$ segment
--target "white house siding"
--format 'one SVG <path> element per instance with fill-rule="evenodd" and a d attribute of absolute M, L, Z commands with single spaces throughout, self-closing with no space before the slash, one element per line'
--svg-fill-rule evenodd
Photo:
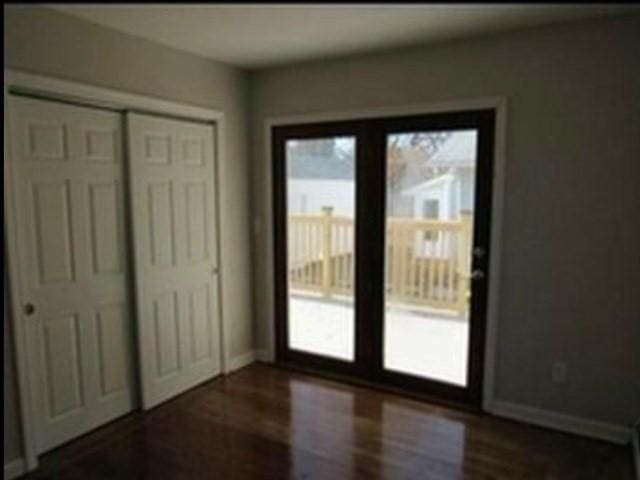
<path fill-rule="evenodd" d="M 447 177 L 449 178 L 444 178 L 440 181 L 430 181 L 431 185 L 427 185 L 423 188 L 417 189 L 412 189 L 414 205 L 414 218 L 419 219 L 423 219 L 423 203 L 427 200 L 437 200 L 439 207 L 439 214 L 437 219 L 444 220 L 455 219 L 458 213 L 457 210 L 458 199 L 456 194 L 457 187 L 456 182 L 452 176 Z"/>
<path fill-rule="evenodd" d="M 459 210 L 465 212 L 474 212 L 475 180 L 475 168 L 461 168 L 458 173 L 460 193 L 460 206 Z"/>
<path fill-rule="evenodd" d="M 287 207 L 290 214 L 297 214 L 304 213 L 313 214 L 322 212 L 322 208 L 326 206 L 333 207 L 333 214 L 336 215 L 354 217 L 355 211 L 355 194 L 354 181 L 348 180 L 294 179 L 288 179 L 288 203 Z"/>
<path fill-rule="evenodd" d="M 355 193 L 354 182 L 350 180 L 293 179 L 288 179 L 288 202 L 287 206 L 289 214 L 321 214 L 323 207 L 333 207 L 332 215 L 355 219 Z M 334 227 L 332 233 L 331 254 L 335 255 L 353 252 L 354 248 L 354 228 Z M 310 240 L 320 255 L 321 231 L 316 231 L 317 237 Z"/>

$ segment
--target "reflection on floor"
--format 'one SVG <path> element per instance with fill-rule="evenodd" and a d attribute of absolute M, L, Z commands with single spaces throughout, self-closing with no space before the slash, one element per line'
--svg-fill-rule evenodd
<path fill-rule="evenodd" d="M 83 480 L 101 479 L 180 480 L 220 479 L 229 480 L 315 480 L 384 479 L 421 480 L 502 479 L 633 480 L 632 455 L 629 448 L 538 428 L 482 414 L 469 413 L 433 405 L 370 389 L 346 385 L 263 365 L 253 365 L 229 376 L 212 381 L 148 412 L 135 412 L 41 457 L 39 470 L 28 479 Z"/>
<path fill-rule="evenodd" d="M 429 310 L 414 310 L 400 305 L 387 309 L 385 320 L 385 367 L 392 370 L 460 385 L 466 385 L 468 343 L 468 323 L 466 317 L 445 311 Z M 347 360 L 354 360 L 354 316 L 353 303 L 346 301 L 326 300 L 318 297 L 291 295 L 289 306 L 289 346 L 293 349 L 320 354 Z"/>

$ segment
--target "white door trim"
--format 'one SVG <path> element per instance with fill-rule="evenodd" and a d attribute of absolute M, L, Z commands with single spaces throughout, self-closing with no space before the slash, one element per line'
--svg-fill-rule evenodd
<path fill-rule="evenodd" d="M 12 480 L 18 478 L 26 473 L 25 464 L 25 460 L 21 457 L 8 462 L 4 464 L 4 480 Z"/>
<path fill-rule="evenodd" d="M 504 194 L 504 176 L 506 160 L 506 133 L 507 97 L 500 96 L 394 106 L 381 108 L 363 109 L 347 111 L 328 112 L 264 118 L 264 133 L 265 143 L 264 158 L 270 159 L 266 174 L 270 206 L 273 198 L 272 185 L 272 144 L 271 131 L 272 127 L 285 125 L 334 121 L 424 114 L 482 109 L 494 109 L 496 113 L 494 161 L 494 169 L 492 191 L 491 232 L 490 249 L 490 276 L 488 289 L 483 386 L 482 409 L 489 412 L 494 399 L 496 360 L 496 340 L 499 315 L 499 298 L 501 273 Z M 272 363 L 275 359 L 275 332 L 272 303 L 269 307 L 267 334 L 268 347 L 263 359 Z M 262 238 L 268 249 L 267 256 L 270 269 L 268 273 L 272 278 L 275 267 L 273 255 L 273 239 L 272 230 L 262 229 L 269 238 Z M 255 223 L 259 225 L 262 219 L 256 218 Z"/>
<path fill-rule="evenodd" d="M 12 89 L 17 89 L 51 98 L 119 110 L 133 109 L 145 112 L 216 123 L 216 179 L 220 169 L 219 163 L 225 156 L 225 117 L 222 111 L 195 106 L 132 93 L 8 69 L 5 68 L 3 89 L 4 109 L 4 174 L 5 236 L 8 267 L 8 288 L 10 299 L 9 319 L 13 330 L 13 341 L 17 378 L 24 455 L 27 472 L 34 469 L 38 466 L 37 450 L 31 405 L 31 394 L 29 386 L 29 357 L 21 315 L 18 309 L 24 303 L 19 281 L 20 269 L 17 261 L 19 248 L 15 229 L 5 227 L 15 225 L 16 211 L 14 184 L 15 174 L 11 159 L 11 138 L 9 125 L 10 119 L 8 101 Z M 220 251 L 220 206 L 219 180 L 217 180 L 215 221 L 218 226 L 216 230 L 218 250 L 219 279 L 218 294 L 220 300 L 222 372 L 226 372 L 231 363 L 229 329 L 225 322 L 222 295 L 222 285 L 224 274 Z"/>
<path fill-rule="evenodd" d="M 131 108 L 153 113 L 184 117 L 188 119 L 206 121 L 217 121 L 223 119 L 224 115 L 222 111 L 165 100 L 158 98 L 101 87 L 45 76 L 33 74 L 5 68 L 4 75 L 5 88 L 15 88 L 34 93 L 41 93 L 50 98 L 79 102 L 122 110 Z"/>

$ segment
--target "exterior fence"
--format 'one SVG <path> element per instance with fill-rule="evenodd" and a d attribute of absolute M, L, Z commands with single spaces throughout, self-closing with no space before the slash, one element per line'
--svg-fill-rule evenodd
<path fill-rule="evenodd" d="M 472 214 L 463 214 L 458 221 L 421 220 L 402 218 L 388 218 L 386 227 L 385 286 L 387 302 L 454 310 L 461 313 L 467 309 L 469 293 L 471 240 L 473 218 Z M 291 289 L 312 292 L 328 297 L 339 295 L 353 296 L 354 276 L 354 251 L 355 241 L 354 220 L 349 217 L 333 215 L 331 208 L 324 208 L 322 214 L 293 214 L 288 216 L 289 285 Z"/>

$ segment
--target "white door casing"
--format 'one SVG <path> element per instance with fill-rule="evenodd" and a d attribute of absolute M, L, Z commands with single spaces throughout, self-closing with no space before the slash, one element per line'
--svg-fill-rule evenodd
<path fill-rule="evenodd" d="M 37 452 L 45 451 L 131 410 L 136 405 L 133 354 L 133 325 L 127 285 L 127 257 L 124 205 L 121 116 L 117 113 L 41 100 L 11 96 L 10 101 L 12 146 L 16 188 L 16 234 L 20 245 L 18 263 L 21 267 L 20 288 L 25 305 L 16 305 L 16 311 L 24 325 L 28 346 L 32 410 L 35 417 Z M 34 305 L 34 312 L 29 316 L 26 311 L 26 303 Z"/>
<path fill-rule="evenodd" d="M 205 124 L 175 120 L 134 113 L 127 113 L 132 214 L 133 218 L 138 329 L 138 345 L 140 360 L 143 408 L 148 409 L 220 373 L 221 361 L 215 204 L 214 126 Z"/>

